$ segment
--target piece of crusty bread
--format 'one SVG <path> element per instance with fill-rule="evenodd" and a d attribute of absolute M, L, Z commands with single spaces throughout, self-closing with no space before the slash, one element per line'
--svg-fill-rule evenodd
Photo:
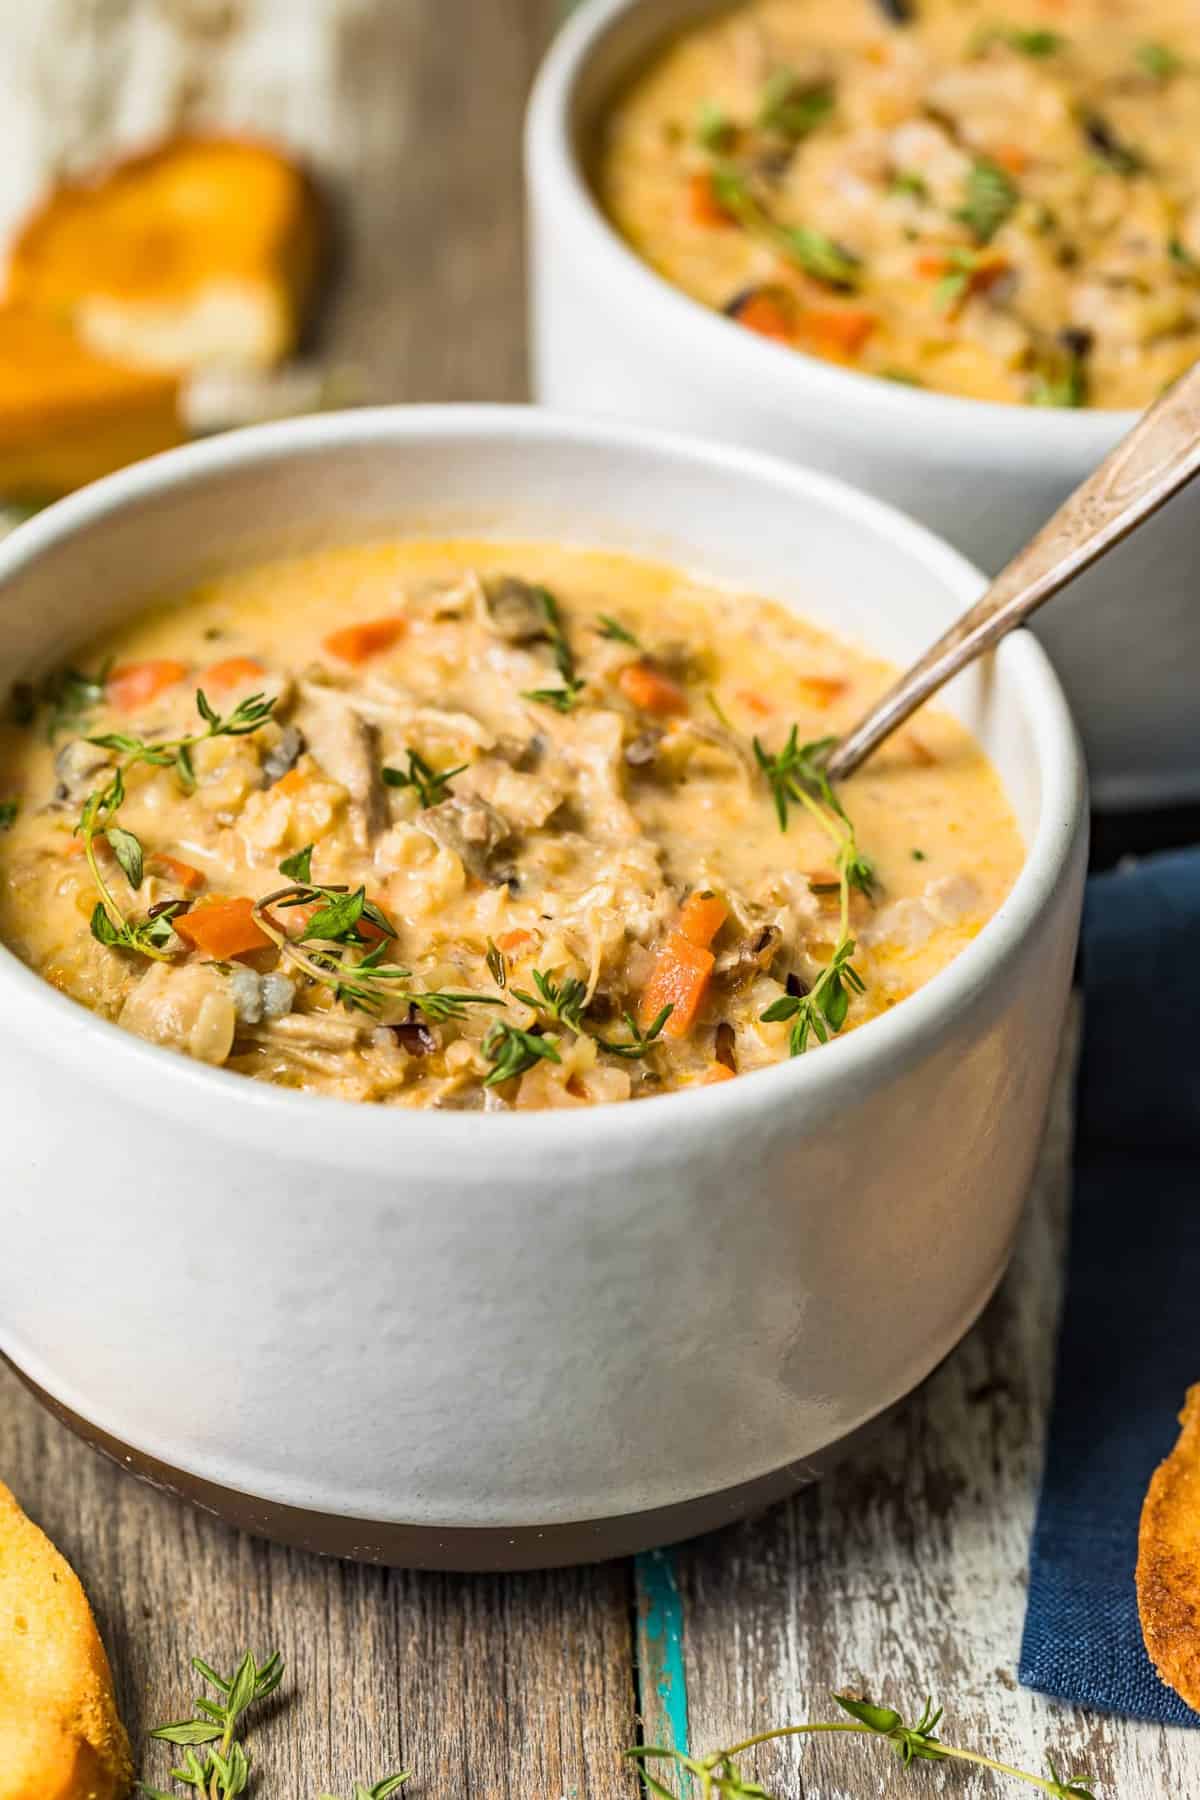
<path fill-rule="evenodd" d="M 9 263 L 9 298 L 70 321 L 79 335 L 97 352 L 145 367 L 183 372 L 205 367 L 264 368 L 293 352 L 316 281 L 323 241 L 323 211 L 309 176 L 279 149 L 247 137 L 177 136 L 92 174 L 59 184 L 29 217 L 15 239 Z"/>
<path fill-rule="evenodd" d="M 180 383 L 175 376 L 128 367 L 95 354 L 75 338 L 68 326 L 23 306 L 0 306 L 0 498 L 39 501 L 57 496 L 135 460 L 181 442 Z"/>
<path fill-rule="evenodd" d="M 124 1800 L 133 1778 L 128 1741 L 116 1711 L 109 1665 L 85 1595 L 73 1570 L 44 1535 L 22 1512 L 10 1491 L 0 1483 L 0 1800 Z"/>
<path fill-rule="evenodd" d="M 1200 1384 L 1189 1389 L 1180 1421 L 1182 1430 L 1174 1450 L 1153 1474 L 1142 1510 L 1136 1575 L 1139 1612 L 1147 1650 L 1160 1676 L 1192 1707 L 1200 1711 Z"/>

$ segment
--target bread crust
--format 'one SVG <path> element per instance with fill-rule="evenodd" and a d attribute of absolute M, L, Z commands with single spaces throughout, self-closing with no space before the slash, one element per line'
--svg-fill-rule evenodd
<path fill-rule="evenodd" d="M 55 186 L 19 228 L 10 251 L 8 297 L 69 322 L 94 349 L 144 366 L 185 369 L 218 363 L 261 368 L 294 351 L 317 283 L 327 239 L 325 208 L 309 171 L 280 148 L 259 137 L 221 134 L 176 134 Z"/>
<path fill-rule="evenodd" d="M 0 1800 L 126 1800 L 133 1776 L 128 1740 L 117 1713 L 108 1661 L 82 1586 L 68 1563 L 19 1507 L 13 1494 L 0 1482 Z"/>
<path fill-rule="evenodd" d="M 1160 1676 L 1192 1707 L 1200 1711 L 1200 1384 L 1190 1387 L 1180 1419 L 1182 1431 L 1173 1451 L 1153 1474 L 1142 1509 L 1136 1579 L 1139 1612 L 1147 1650 Z"/>

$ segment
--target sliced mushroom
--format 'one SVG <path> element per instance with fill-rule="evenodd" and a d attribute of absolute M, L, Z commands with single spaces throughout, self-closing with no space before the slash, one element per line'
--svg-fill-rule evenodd
<path fill-rule="evenodd" d="M 452 797 L 422 811 L 414 822 L 418 828 L 458 856 L 470 874 L 494 885 L 500 885 L 508 876 L 492 869 L 489 861 L 496 850 L 510 839 L 512 834 L 508 821 L 484 799 L 476 797 Z"/>
<path fill-rule="evenodd" d="M 738 942 L 718 955 L 714 967 L 714 978 L 727 988 L 734 991 L 748 983 L 755 975 L 768 970 L 783 940 L 783 933 L 778 926 L 769 924 L 763 926 L 751 935 L 742 937 Z"/>
<path fill-rule="evenodd" d="M 317 690 L 307 699 L 302 710 L 303 730 L 309 749 L 325 773 L 347 790 L 351 803 L 351 818 L 359 848 L 365 848 L 387 823 L 388 811 L 380 774 L 381 760 L 377 728 L 361 719 L 336 690 Z"/>
<path fill-rule="evenodd" d="M 487 580 L 484 585 L 491 622 L 498 636 L 508 643 L 522 644 L 534 641 L 547 636 L 547 615 L 539 590 L 521 578 L 509 575 L 500 575 Z"/>
<path fill-rule="evenodd" d="M 296 725 L 287 725 L 282 731 L 279 740 L 267 753 L 263 759 L 262 768 L 265 786 L 270 787 L 274 785 L 290 772 L 306 748 L 306 739 Z"/>
<path fill-rule="evenodd" d="M 635 768 L 642 768 L 650 766 L 656 761 L 664 734 L 661 729 L 652 727 L 641 732 L 625 747 L 624 756 L 626 764 Z"/>
<path fill-rule="evenodd" d="M 243 966 L 233 966 L 229 972 L 228 979 L 239 1023 L 243 1025 L 256 1025 L 276 1020 L 291 1012 L 295 999 L 295 983 L 287 976 L 277 972 L 263 975 Z"/>
<path fill-rule="evenodd" d="M 83 801 L 96 783 L 96 776 L 111 766 L 111 757 L 106 751 L 82 738 L 74 738 L 65 743 L 55 755 L 54 764 L 56 781 L 53 798 L 55 802 L 77 804 Z"/>

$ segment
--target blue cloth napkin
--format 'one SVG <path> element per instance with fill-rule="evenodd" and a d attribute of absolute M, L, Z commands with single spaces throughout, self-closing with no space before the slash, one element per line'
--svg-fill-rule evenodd
<path fill-rule="evenodd" d="M 1144 1649 L 1137 1614 L 1134 1575 L 1140 1509 L 1150 1475 L 1175 1442 L 1178 1413 L 1189 1385 L 1200 1380 L 1200 850 L 1160 855 L 1089 882 L 1081 951 L 1085 1033 L 1079 1079 L 1071 1245 L 1047 1458 L 1031 1554 L 1030 1589 L 1019 1676 L 1024 1684 L 1073 1703 L 1173 1724 L 1200 1725 L 1200 1718 L 1158 1679 Z"/>

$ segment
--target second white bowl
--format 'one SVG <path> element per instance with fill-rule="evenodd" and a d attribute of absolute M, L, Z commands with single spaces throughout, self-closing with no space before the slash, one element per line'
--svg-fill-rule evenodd
<path fill-rule="evenodd" d="M 605 219 L 592 195 L 584 165 L 604 110 L 618 87 L 661 41 L 712 8 L 712 0 L 589 0 L 563 29 L 545 61 L 530 107 L 525 148 L 530 209 L 531 340 L 536 396 L 550 406 L 660 424 L 788 456 L 850 480 L 911 513 L 994 573 L 1133 424 L 1133 413 L 1007 407 L 911 389 L 836 367 L 754 335 L 675 290 L 635 256 Z M 1182 496 L 1042 614 L 1036 628 L 1055 661 L 1082 729 L 1096 804 L 1112 809 L 1200 798 L 1200 738 L 1196 731 L 1196 694 L 1200 681 L 1200 608 L 1194 601 L 1193 547 L 1200 527 L 1200 491 Z"/>

